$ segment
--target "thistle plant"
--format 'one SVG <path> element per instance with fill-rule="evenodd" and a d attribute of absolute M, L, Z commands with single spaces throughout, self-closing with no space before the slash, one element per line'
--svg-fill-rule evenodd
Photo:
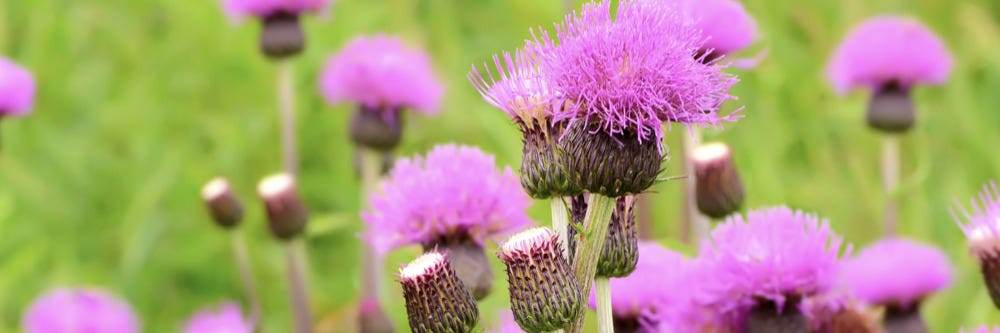
<path fill-rule="evenodd" d="M 562 253 L 557 235 L 547 228 L 541 227 L 526 230 L 514 235 L 501 245 L 498 256 L 506 267 L 511 304 L 515 320 L 524 331 L 534 333 L 561 331 L 571 325 L 583 310 L 582 304 L 584 296 L 570 266 Z"/>
<path fill-rule="evenodd" d="M 250 260 L 249 253 L 244 235 L 237 229 L 243 219 L 244 210 L 243 205 L 233 191 L 229 181 L 225 178 L 219 177 L 207 183 L 202 190 L 202 198 L 205 203 L 214 222 L 220 227 L 226 230 L 230 235 L 233 253 L 247 300 L 250 304 L 250 318 L 253 323 L 258 323 L 261 314 L 259 298 L 256 289 L 256 285 Z"/>
<path fill-rule="evenodd" d="M 997 222 L 1000 218 L 1000 192 L 995 182 L 991 182 L 984 186 L 977 199 L 973 199 L 971 203 L 971 211 L 959 207 L 960 214 L 953 214 L 958 222 L 960 227 L 968 239 L 969 252 L 977 259 L 982 273 L 987 290 L 995 307 L 1000 308 L 1000 226 Z"/>
<path fill-rule="evenodd" d="M 21 323 L 26 333 L 98 332 L 107 333 L 135 333 L 140 332 L 140 322 L 134 311 L 127 302 L 103 290 L 86 288 L 58 288 L 45 293 L 33 301 L 24 314 Z"/>
<path fill-rule="evenodd" d="M 289 288 L 289 295 L 294 317 L 295 333 L 308 333 L 312 331 L 312 316 L 309 303 L 308 280 L 308 268 L 303 240 L 303 235 L 308 219 L 308 212 L 298 195 L 295 178 L 291 174 L 283 173 L 267 177 L 262 180 L 258 187 L 258 193 L 264 204 L 270 230 L 274 237 L 282 242 L 285 250 Z"/>
<path fill-rule="evenodd" d="M 882 168 L 883 188 L 886 194 L 884 217 L 886 235 L 895 235 L 898 216 L 898 195 L 900 152 L 900 137 L 914 125 L 916 116 L 910 90 L 918 84 L 943 84 L 948 77 L 952 66 L 952 60 L 946 48 L 935 34 L 915 19 L 892 16 L 883 16 L 869 19 L 850 32 L 835 52 L 827 70 L 830 81 L 838 92 L 844 94 L 856 88 L 866 88 L 872 91 L 867 113 L 867 122 L 870 127 L 882 134 Z"/>
<path fill-rule="evenodd" d="M 35 85 L 34 77 L 27 69 L 23 68 L 4 57 L 0 57 L 0 125 L 7 118 L 17 117 L 26 115 L 31 112 L 34 105 Z M 0 149 L 2 149 L 2 138 L 0 138 Z"/>
<path fill-rule="evenodd" d="M 475 299 L 469 290 L 458 277 L 446 255 L 433 251 L 428 251 L 401 269 L 399 277 L 403 290 L 410 327 L 414 333 L 465 333 L 472 332 L 476 326 L 479 316 L 477 304 Z"/>
<path fill-rule="evenodd" d="M 844 261 L 841 274 L 841 278 L 857 299 L 872 305 L 885 306 L 885 312 L 883 322 L 887 333 L 928 332 L 928 328 L 920 314 L 920 303 L 934 293 L 947 287 L 951 281 L 951 265 L 944 253 L 934 247 L 903 238 L 887 238 L 877 242 L 859 252 L 855 257 Z"/>
<path fill-rule="evenodd" d="M 238 304 L 229 302 L 215 306 L 203 308 L 196 313 L 188 320 L 184 326 L 184 333 L 250 333 L 254 332 L 253 319 L 244 317 Z"/>

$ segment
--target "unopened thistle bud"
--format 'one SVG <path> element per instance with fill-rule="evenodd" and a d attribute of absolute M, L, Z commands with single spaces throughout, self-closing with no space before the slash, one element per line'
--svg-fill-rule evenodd
<path fill-rule="evenodd" d="M 236 227 L 241 222 L 244 212 L 242 204 L 232 191 L 229 181 L 223 177 L 219 177 L 212 180 L 203 187 L 202 192 L 203 201 L 205 202 L 214 221 L 220 226 L 224 228 L 229 228 Z"/>
<path fill-rule="evenodd" d="M 264 203 L 271 233 L 276 237 L 283 240 L 288 240 L 302 233 L 305 228 L 308 217 L 308 213 L 297 192 L 296 180 L 291 175 L 283 173 L 267 177 L 259 183 L 258 190 L 260 196 Z"/>
<path fill-rule="evenodd" d="M 350 132 L 351 139 L 355 144 L 379 151 L 390 151 L 397 147 L 401 140 L 402 130 L 401 108 L 395 108 L 384 110 L 362 106 L 354 114 L 351 121 Z"/>
<path fill-rule="evenodd" d="M 557 236 L 549 228 L 533 228 L 514 235 L 501 246 L 498 256 L 506 265 L 512 310 L 516 321 L 522 329 L 529 333 L 548 332 L 564 328 L 571 324 L 582 310 L 583 295 L 570 267 L 562 254 Z"/>
<path fill-rule="evenodd" d="M 282 11 L 278 11 L 262 18 L 262 27 L 260 39 L 260 47 L 262 52 L 269 57 L 275 59 L 279 59 L 297 55 L 303 50 L 305 43 L 305 37 L 299 21 L 299 15 Z"/>
<path fill-rule="evenodd" d="M 430 244 L 424 244 L 425 251 L 434 251 L 435 249 L 445 254 L 453 266 L 457 275 L 466 287 L 470 289 L 478 301 L 488 296 L 492 288 L 494 277 L 493 272 L 487 259 L 485 251 L 482 246 L 466 236 L 460 239 L 454 240 L 444 240 Z"/>
<path fill-rule="evenodd" d="M 702 213 L 713 218 L 722 218 L 738 210 L 744 202 L 744 189 L 732 157 L 729 146 L 724 143 L 718 142 L 706 144 L 696 148 L 692 153 L 693 169 L 695 180 L 697 206 Z"/>
<path fill-rule="evenodd" d="M 410 327 L 414 333 L 438 333 L 442 332 L 457 333 L 471 332 L 475 327 L 479 316 L 477 304 L 472 294 L 462 283 L 452 268 L 451 264 L 445 256 L 435 251 L 431 251 L 422 255 L 400 270 L 400 281 L 402 285 Z"/>
<path fill-rule="evenodd" d="M 610 220 L 608 234 L 598 262 L 595 277 L 626 277 L 634 271 L 638 258 L 638 239 L 635 220 L 634 209 L 635 203 L 634 196 L 626 196 L 617 199 L 615 209 Z M 569 226 L 568 234 L 570 238 L 569 245 L 571 258 L 575 256 L 576 240 L 576 230 L 573 225 L 581 225 L 587 209 L 585 196 L 581 195 L 573 198 L 570 210 L 573 224 Z"/>
<path fill-rule="evenodd" d="M 913 102 L 908 88 L 902 87 L 893 82 L 882 87 L 874 92 L 869 103 L 867 113 L 867 121 L 870 127 L 877 130 L 891 133 L 906 132 L 915 124 L 915 115 Z"/>

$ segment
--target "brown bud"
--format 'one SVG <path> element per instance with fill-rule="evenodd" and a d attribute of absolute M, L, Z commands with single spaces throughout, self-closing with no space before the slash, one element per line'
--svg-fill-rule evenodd
<path fill-rule="evenodd" d="M 202 197 L 214 221 L 220 226 L 226 228 L 231 228 L 236 226 L 241 222 L 244 212 L 242 204 L 232 191 L 231 185 L 228 180 L 222 177 L 219 177 L 212 180 L 205 185 L 202 190 Z"/>
<path fill-rule="evenodd" d="M 355 144 L 375 150 L 380 151 L 390 151 L 397 147 L 401 140 L 402 132 L 402 114 L 399 108 L 384 109 L 366 107 L 362 106 L 356 111 L 352 117 L 350 129 L 350 138 Z"/>
<path fill-rule="evenodd" d="M 297 55 L 303 50 L 305 42 L 305 36 L 300 24 L 298 15 L 285 12 L 277 12 L 263 18 L 260 42 L 260 47 L 262 52 L 269 57 L 273 59 L 279 59 Z"/>
<path fill-rule="evenodd" d="M 478 301 L 488 296 L 492 288 L 494 277 L 492 269 L 482 246 L 468 237 L 462 237 L 452 240 L 444 240 L 430 244 L 424 245 L 425 251 L 438 251 L 446 255 L 463 284 L 470 289 Z"/>
<path fill-rule="evenodd" d="M 498 255 L 506 266 L 512 311 L 516 321 L 523 330 L 530 333 L 549 332 L 564 328 L 571 324 L 582 310 L 583 294 L 568 263 L 562 254 L 557 236 L 549 229 L 544 227 L 526 230 L 515 235 L 502 245 Z"/>
<path fill-rule="evenodd" d="M 720 142 L 702 145 L 692 152 L 692 158 L 695 181 L 695 195 L 698 208 L 704 214 L 713 218 L 722 218 L 738 210 L 744 202 L 744 191 L 742 183 L 733 160 L 729 146 Z"/>
<path fill-rule="evenodd" d="M 927 333 L 928 329 L 926 324 L 920 314 L 919 308 L 919 304 L 915 304 L 905 307 L 894 304 L 889 304 L 886 307 L 883 323 L 886 333 Z"/>
<path fill-rule="evenodd" d="M 475 327 L 479 316 L 477 303 L 469 290 L 464 286 L 455 273 L 448 259 L 443 255 L 435 251 L 431 251 L 422 255 L 400 270 L 400 281 L 402 285 L 410 327 L 413 332 L 420 333 L 454 332 L 459 333 L 471 332 Z"/>
<path fill-rule="evenodd" d="M 304 230 L 308 217 L 308 213 L 298 194 L 294 177 L 288 174 L 283 173 L 267 177 L 259 183 L 258 192 L 265 206 L 270 229 L 275 237 L 284 240 L 290 239 L 298 235 Z"/>
<path fill-rule="evenodd" d="M 893 133 L 906 132 L 915 124 L 915 115 L 913 102 L 908 89 L 895 83 L 890 83 L 874 92 L 869 103 L 867 114 L 867 121 L 870 127 L 883 132 Z"/>

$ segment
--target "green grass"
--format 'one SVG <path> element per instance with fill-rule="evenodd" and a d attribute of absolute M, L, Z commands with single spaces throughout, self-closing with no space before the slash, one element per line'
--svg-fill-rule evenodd
<path fill-rule="evenodd" d="M 199 187 L 214 175 L 228 175 L 249 205 L 245 228 L 263 297 L 267 332 L 285 332 L 290 326 L 281 249 L 268 235 L 253 191 L 257 180 L 279 169 L 273 66 L 256 52 L 257 24 L 233 26 L 222 17 L 215 0 L 112 1 L 17 0 L 0 2 L 0 53 L 34 70 L 40 85 L 36 112 L 30 117 L 3 122 L 3 149 L 0 153 L 0 332 L 17 331 L 20 314 L 34 296 L 57 285 L 100 285 L 126 297 L 140 311 L 146 332 L 175 332 L 188 315 L 204 304 L 240 296 L 226 235 L 211 225 L 199 200 Z M 943 36 L 955 56 L 956 67 L 948 85 L 918 89 L 919 123 L 904 141 L 904 184 L 901 213 L 903 234 L 944 247 L 958 270 L 953 287 L 927 301 L 925 311 L 933 332 L 955 332 L 958 327 L 1000 322 L 948 210 L 954 196 L 967 201 L 986 180 L 1000 177 L 1000 2 L 993 0 L 745 0 L 746 5 L 760 23 L 762 39 L 754 51 L 765 48 L 771 55 L 757 69 L 737 72 L 742 80 L 733 91 L 741 99 L 726 108 L 746 107 L 745 119 L 707 137 L 731 142 L 747 188 L 749 207 L 784 203 L 829 217 L 834 228 L 859 248 L 879 236 L 882 197 L 878 175 L 879 137 L 862 123 L 866 94 L 858 92 L 845 98 L 834 95 L 822 75 L 830 51 L 850 27 L 873 14 L 895 12 L 916 15 Z M 520 136 L 504 115 L 483 103 L 464 78 L 470 66 L 497 52 L 519 46 L 531 27 L 548 26 L 562 16 L 559 1 L 515 0 L 340 0 L 327 20 L 307 19 L 308 49 L 295 63 L 302 163 L 301 190 L 316 219 L 310 225 L 309 245 L 315 311 L 333 325 L 348 318 L 358 290 L 358 184 L 353 175 L 345 124 L 351 108 L 326 106 L 316 91 L 317 72 L 325 58 L 353 35 L 382 31 L 399 34 L 428 48 L 449 88 L 444 113 L 434 118 L 409 117 L 401 155 L 423 152 L 437 143 L 452 141 L 480 146 L 506 164 L 519 164 Z M 680 182 L 657 184 L 652 216 L 659 238 L 674 244 L 680 214 Z M 495 293 L 481 309 L 487 319 L 507 303 L 501 276 Z M 403 327 L 405 315 L 398 293 L 390 306 L 398 327 Z M 395 253 L 387 264 L 391 269 L 413 257 L 416 250 Z M 538 202 L 530 212 L 539 222 L 548 220 L 548 205 Z M 669 163 L 668 174 L 679 174 L 679 158 Z M 677 129 L 668 138 L 671 147 L 680 147 Z"/>

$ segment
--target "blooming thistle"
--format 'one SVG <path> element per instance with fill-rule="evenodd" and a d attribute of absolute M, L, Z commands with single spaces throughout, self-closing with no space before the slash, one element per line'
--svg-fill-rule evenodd
<path fill-rule="evenodd" d="M 189 319 L 184 328 L 184 333 L 253 333 L 253 324 L 248 318 L 244 317 L 238 304 L 232 302 L 228 302 L 215 307 L 211 307 L 200 310 Z"/>
<path fill-rule="evenodd" d="M 301 52 L 305 44 L 305 38 L 299 22 L 299 16 L 306 13 L 321 13 L 326 11 L 334 0 L 223 0 L 222 4 L 224 12 L 233 20 L 240 21 L 248 17 L 258 17 L 262 22 L 260 45 L 261 51 L 269 57 L 277 59 L 293 56 Z"/>
<path fill-rule="evenodd" d="M 974 199 L 971 204 L 972 208 L 971 212 L 960 207 L 961 215 L 953 214 L 969 241 L 970 252 L 978 259 L 987 289 L 995 306 L 1000 310 L 1000 192 L 995 182 L 991 182 L 987 185 L 984 185 L 983 190 L 979 195 L 978 201 Z"/>
<path fill-rule="evenodd" d="M 424 51 L 409 47 L 398 37 L 382 35 L 356 37 L 340 51 L 328 59 L 320 78 L 320 90 L 329 104 L 348 102 L 356 103 L 359 109 L 353 116 L 350 133 L 352 140 L 359 145 L 382 151 L 392 150 L 400 143 L 402 127 L 402 109 L 409 109 L 425 114 L 433 114 L 438 111 L 444 88 L 434 73 L 431 60 Z"/>
<path fill-rule="evenodd" d="M 702 245 L 701 256 L 710 268 L 712 279 L 708 303 L 732 318 L 746 317 L 747 332 L 773 332 L 788 329 L 794 332 L 806 331 L 806 321 L 798 306 L 802 299 L 829 291 L 834 284 L 840 265 L 839 253 L 843 240 L 832 232 L 827 221 L 820 221 L 817 216 L 783 207 L 774 207 L 750 211 L 745 219 L 739 215 L 732 216 L 713 230 L 709 240 Z"/>
<path fill-rule="evenodd" d="M 608 226 L 609 231 L 598 261 L 596 273 L 596 277 L 626 277 L 635 270 L 638 258 L 639 247 L 634 210 L 635 196 L 624 196 L 616 200 L 616 205 Z M 571 219 L 573 223 L 568 226 L 567 234 L 570 239 L 568 244 L 569 248 L 570 258 L 574 258 L 576 246 L 577 227 L 581 226 L 587 209 L 587 203 L 584 195 L 573 196 L 570 202 Z"/>
<path fill-rule="evenodd" d="M 692 163 L 694 167 L 695 183 L 695 196 L 698 210 L 712 218 L 721 218 L 737 211 L 744 202 L 744 189 L 731 154 L 729 146 L 720 142 L 714 142 L 697 147 L 692 153 Z"/>
<path fill-rule="evenodd" d="M 893 16 L 882 16 L 868 20 L 850 32 L 835 52 L 827 71 L 828 77 L 837 91 L 843 93 L 858 87 L 865 87 L 873 91 L 868 110 L 867 121 L 872 128 L 887 132 L 906 132 L 916 121 L 909 89 L 918 84 L 942 84 L 948 78 L 952 65 L 952 59 L 940 39 L 916 19 Z"/>
<path fill-rule="evenodd" d="M 527 229 L 513 236 L 501 245 L 498 256 L 506 266 L 511 302 L 515 319 L 522 329 L 530 333 L 549 332 L 565 328 L 573 322 L 582 310 L 581 302 L 584 296 L 573 274 L 572 270 L 563 255 L 556 234 L 546 227 Z"/>
<path fill-rule="evenodd" d="M 403 290 L 410 327 L 414 333 L 435 333 L 439 332 L 462 333 L 470 332 L 475 328 L 479 315 L 476 301 L 470 291 L 459 279 L 446 256 L 435 251 L 429 251 L 402 268 L 399 277 Z"/>
<path fill-rule="evenodd" d="M 436 249 L 447 254 L 463 282 L 480 298 L 486 296 L 491 288 L 493 275 L 483 250 L 485 240 L 522 229 L 533 223 L 525 212 L 531 202 L 520 186 L 517 177 L 509 167 L 497 171 L 493 157 L 474 147 L 449 144 L 435 147 L 423 157 L 399 159 L 390 173 L 381 183 L 381 190 L 369 196 L 371 209 L 361 214 L 368 226 L 364 236 L 380 256 L 397 247 L 419 244 L 426 250 Z"/>
<path fill-rule="evenodd" d="M 698 53 L 700 59 L 705 62 L 710 62 L 722 56 L 739 51 L 751 45 L 757 37 L 757 28 L 755 20 L 747 12 L 742 3 L 732 0 L 676 0 L 695 21 L 695 26 L 703 33 L 706 38 Z"/>
<path fill-rule="evenodd" d="M 46 293 L 34 301 L 23 316 L 22 323 L 26 333 L 96 332 L 109 333 L 134 333 L 139 332 L 139 320 L 128 303 L 104 291 L 96 289 L 77 289 L 59 288 Z"/>
<path fill-rule="evenodd" d="M 855 257 L 844 261 L 841 273 L 841 279 L 857 298 L 869 304 L 886 306 L 885 325 L 889 332 L 901 332 L 928 331 L 919 313 L 919 303 L 928 296 L 948 286 L 951 280 L 951 265 L 944 253 L 934 247 L 903 238 L 886 238 L 859 252 Z M 914 329 L 899 330 L 892 327 L 903 325 Z"/>
<path fill-rule="evenodd" d="M 6 58 L 0 57 L 0 121 L 3 121 L 5 118 L 23 116 L 31 112 L 34 102 L 34 97 L 36 88 L 33 76 L 29 71 L 19 66 Z"/>
<path fill-rule="evenodd" d="M 556 26 L 558 45 L 547 33 L 538 34 L 536 42 L 544 52 L 537 52 L 540 71 L 547 83 L 560 92 L 559 101 L 564 101 L 564 107 L 553 110 L 553 121 L 566 121 L 567 127 L 560 140 L 560 148 L 567 156 L 563 165 L 583 190 L 609 197 L 640 193 L 652 185 L 660 171 L 665 152 L 662 146 L 662 122 L 672 122 L 703 126 L 717 126 L 724 120 L 734 120 L 736 116 L 719 117 L 716 111 L 724 101 L 732 98 L 727 92 L 736 80 L 720 71 L 720 66 L 700 63 L 693 56 L 704 41 L 696 28 L 673 7 L 664 3 L 647 1 L 621 1 L 613 20 L 609 0 L 587 4 L 578 16 L 568 16 L 566 21 Z"/>

